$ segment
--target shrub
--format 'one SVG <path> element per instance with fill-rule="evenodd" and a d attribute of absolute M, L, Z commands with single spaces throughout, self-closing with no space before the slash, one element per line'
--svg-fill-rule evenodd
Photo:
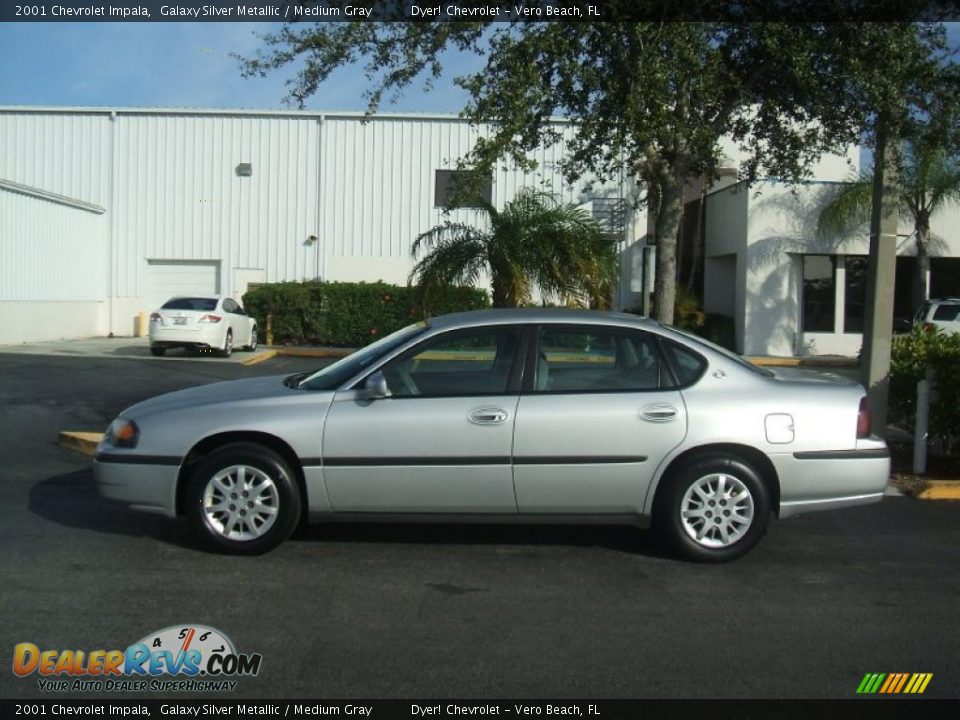
<path fill-rule="evenodd" d="M 915 326 L 910 333 L 897 336 L 892 341 L 889 401 L 889 413 L 890 421 L 905 427 L 913 427 L 916 415 L 916 384 L 922 380 L 928 365 L 933 369 L 935 379 L 934 392 L 931 396 L 929 423 L 929 434 L 951 440 L 960 437 L 960 335 L 926 330 L 921 326 Z"/>
<path fill-rule="evenodd" d="M 243 299 L 247 311 L 257 319 L 261 334 L 265 336 L 268 316 L 270 316 L 274 343 L 308 343 L 349 347 L 361 347 L 426 316 L 415 304 L 416 289 L 381 282 L 369 283 L 331 282 L 333 283 L 310 282 L 288 282 L 262 285 L 247 292 Z M 486 291 L 471 287 L 451 287 L 432 296 L 432 315 L 490 307 Z"/>

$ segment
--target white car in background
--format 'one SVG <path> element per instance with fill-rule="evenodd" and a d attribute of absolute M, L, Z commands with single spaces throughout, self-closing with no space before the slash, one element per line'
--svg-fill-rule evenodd
<path fill-rule="evenodd" d="M 939 329 L 946 333 L 960 333 L 960 298 L 929 299 L 918 311 L 914 319 L 915 323 L 922 323 L 924 327 L 930 330 Z"/>
<path fill-rule="evenodd" d="M 155 356 L 163 356 L 168 348 L 180 347 L 188 349 L 213 350 L 223 357 L 229 357 L 235 347 L 241 347 L 245 350 L 255 350 L 258 342 L 256 321 L 232 298 L 217 296 L 178 296 L 170 299 L 159 309 L 151 313 L 149 327 L 150 351 Z"/>

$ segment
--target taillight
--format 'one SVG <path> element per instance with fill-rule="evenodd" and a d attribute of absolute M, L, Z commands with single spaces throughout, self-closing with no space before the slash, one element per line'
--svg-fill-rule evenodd
<path fill-rule="evenodd" d="M 153 322 L 162 322 L 162 318 L 160 314 L 156 312 L 155 312 L 150 315 L 150 321 Z"/>
<path fill-rule="evenodd" d="M 203 316 L 199 319 L 199 323 L 219 323 L 223 319 L 219 316 L 207 314 Z"/>
<path fill-rule="evenodd" d="M 857 438 L 866 438 L 870 436 L 871 432 L 871 422 L 868 399 L 865 395 L 860 401 L 857 422 Z"/>
<path fill-rule="evenodd" d="M 936 325 L 930 322 L 923 322 L 923 330 L 930 333 L 935 332 L 937 328 Z"/>

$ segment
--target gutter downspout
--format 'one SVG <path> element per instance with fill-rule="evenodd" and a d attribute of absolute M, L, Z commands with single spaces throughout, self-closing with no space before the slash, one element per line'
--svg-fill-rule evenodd
<path fill-rule="evenodd" d="M 324 162 L 326 157 L 325 147 L 325 128 L 326 114 L 320 114 L 317 124 L 318 130 L 318 153 L 315 225 L 315 232 L 317 239 L 315 244 L 317 281 L 326 281 L 326 258 L 324 234 L 321 230 L 323 203 Z"/>
<path fill-rule="evenodd" d="M 111 110 L 109 116 L 111 125 L 110 176 L 110 206 L 108 210 L 108 268 L 107 301 L 108 337 L 114 337 L 114 298 L 116 290 L 115 279 L 116 270 L 114 266 L 115 254 L 115 218 L 117 206 L 117 154 L 116 150 L 117 144 L 117 114 L 115 110 Z"/>

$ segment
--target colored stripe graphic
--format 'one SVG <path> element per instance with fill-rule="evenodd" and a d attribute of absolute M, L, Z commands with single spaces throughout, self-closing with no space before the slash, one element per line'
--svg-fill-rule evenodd
<path fill-rule="evenodd" d="M 932 673 L 866 673 L 855 691 L 859 694 L 923 694 L 932 678 Z"/>

